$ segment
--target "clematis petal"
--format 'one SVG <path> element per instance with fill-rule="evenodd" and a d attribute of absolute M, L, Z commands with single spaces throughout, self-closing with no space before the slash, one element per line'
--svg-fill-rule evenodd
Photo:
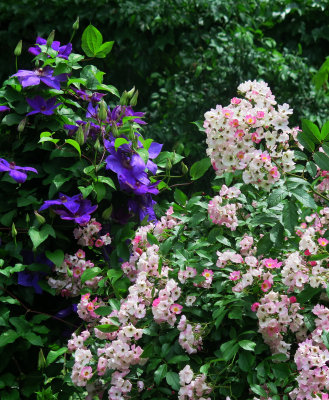
<path fill-rule="evenodd" d="M 25 182 L 27 178 L 27 174 L 19 171 L 17 170 L 11 169 L 10 171 L 9 169 L 9 174 L 15 181 L 19 183 L 23 183 Z"/>

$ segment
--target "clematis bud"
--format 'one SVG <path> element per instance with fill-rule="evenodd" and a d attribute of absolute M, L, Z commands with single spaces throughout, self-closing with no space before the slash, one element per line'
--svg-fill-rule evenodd
<path fill-rule="evenodd" d="M 40 349 L 38 357 L 38 370 L 41 370 L 45 368 L 46 364 L 46 360 L 43 353 L 42 349 Z"/>
<path fill-rule="evenodd" d="M 14 223 L 12 223 L 11 233 L 13 238 L 16 238 L 17 234 L 17 231 Z"/>
<path fill-rule="evenodd" d="M 75 136 L 75 140 L 80 144 L 78 145 L 83 145 L 85 141 L 84 132 L 82 126 L 80 125 L 77 131 Z"/>
<path fill-rule="evenodd" d="M 26 118 L 23 118 L 18 125 L 17 130 L 20 134 L 21 133 L 24 131 L 26 123 Z"/>
<path fill-rule="evenodd" d="M 188 173 L 188 167 L 182 162 L 181 161 L 182 174 L 184 175 Z"/>
<path fill-rule="evenodd" d="M 47 44 L 46 42 L 47 47 L 51 47 L 52 44 L 54 40 L 55 36 L 55 30 L 53 30 L 50 34 L 47 39 Z"/>
<path fill-rule="evenodd" d="M 127 105 L 128 95 L 127 91 L 124 91 L 122 95 L 121 96 L 119 103 L 121 105 Z"/>
<path fill-rule="evenodd" d="M 46 222 L 45 218 L 36 211 L 34 211 L 34 213 L 38 222 L 42 225 L 43 224 Z"/>
<path fill-rule="evenodd" d="M 30 221 L 30 217 L 28 213 L 27 212 L 25 219 L 25 220 L 28 225 Z"/>
<path fill-rule="evenodd" d="M 129 91 L 127 93 L 127 98 L 130 99 L 131 99 L 134 94 L 135 90 L 135 87 L 134 87 Z"/>
<path fill-rule="evenodd" d="M 137 103 L 137 99 L 139 94 L 138 89 L 133 96 L 130 101 L 130 104 L 131 106 L 135 106 Z"/>
<path fill-rule="evenodd" d="M 79 17 L 77 17 L 77 18 L 73 25 L 72 26 L 73 30 L 78 30 L 79 28 Z"/>
<path fill-rule="evenodd" d="M 113 209 L 112 204 L 111 206 L 105 209 L 102 214 L 102 217 L 104 220 L 108 220 L 110 217 L 112 213 Z"/>
<path fill-rule="evenodd" d="M 95 141 L 94 147 L 96 151 L 99 151 L 100 149 L 101 148 L 99 139 L 97 137 L 96 143 Z"/>
<path fill-rule="evenodd" d="M 17 57 L 21 55 L 22 49 L 22 40 L 20 40 L 16 46 L 15 50 L 14 51 L 14 55 Z"/>
<path fill-rule="evenodd" d="M 118 130 L 117 126 L 115 122 L 113 122 L 111 128 L 112 133 L 114 137 L 119 137 L 120 135 L 119 131 Z"/>
<path fill-rule="evenodd" d="M 98 118 L 102 121 L 106 121 L 107 117 L 107 108 L 106 104 L 104 100 L 101 100 L 97 115 L 98 115 Z"/>

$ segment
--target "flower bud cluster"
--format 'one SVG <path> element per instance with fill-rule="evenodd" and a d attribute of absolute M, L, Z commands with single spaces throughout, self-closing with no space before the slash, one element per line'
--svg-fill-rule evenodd
<path fill-rule="evenodd" d="M 233 231 L 237 228 L 238 224 L 238 220 L 237 215 L 239 209 L 242 208 L 242 204 L 238 202 L 230 202 L 229 200 L 237 198 L 241 194 L 240 190 L 234 187 L 229 188 L 223 184 L 219 196 L 215 196 L 208 204 L 208 213 L 210 218 L 214 224 L 220 225 L 224 225 L 229 228 Z"/>
<path fill-rule="evenodd" d="M 63 262 L 60 266 L 56 266 L 55 271 L 57 275 L 57 279 L 49 276 L 48 281 L 49 286 L 53 288 L 63 296 L 68 297 L 74 297 L 79 295 L 83 286 L 86 286 L 90 288 L 96 288 L 98 283 L 102 278 L 101 276 L 97 276 L 87 281 L 82 284 L 81 279 L 82 274 L 88 269 L 94 267 L 94 264 L 90 261 L 85 259 L 85 252 L 80 249 L 73 255 L 68 255 L 66 254 Z"/>
<path fill-rule="evenodd" d="M 181 385 L 178 395 L 178 400 L 210 400 L 210 397 L 205 397 L 213 390 L 206 382 L 206 377 L 204 374 L 200 374 L 194 377 L 194 373 L 189 365 L 186 365 L 179 373 L 180 387 Z"/>
<path fill-rule="evenodd" d="M 279 295 L 277 292 L 271 291 L 261 299 L 256 314 L 259 321 L 259 331 L 262 335 L 265 343 L 268 344 L 273 354 L 281 353 L 289 357 L 289 352 L 291 345 L 284 340 L 284 337 L 288 330 L 296 334 L 299 339 L 305 338 L 305 329 L 302 315 L 298 313 L 300 309 L 299 303 L 296 302 L 295 298 L 284 295 Z"/>
<path fill-rule="evenodd" d="M 207 136 L 207 153 L 218 176 L 222 176 L 225 172 L 243 171 L 242 177 L 244 182 L 253 184 L 268 191 L 280 178 L 279 166 L 284 172 L 293 170 L 295 164 L 293 160 L 294 154 L 288 147 L 289 140 L 294 134 L 288 125 L 288 118 L 292 112 L 288 104 L 278 105 L 277 110 L 275 107 L 277 103 L 269 87 L 265 82 L 247 81 L 238 86 L 238 91 L 244 98 L 232 98 L 230 104 L 225 107 L 218 105 L 205 114 L 204 126 Z"/>
<path fill-rule="evenodd" d="M 82 246 L 91 246 L 100 247 L 111 244 L 111 239 L 108 233 L 99 237 L 98 234 L 102 229 L 102 225 L 94 219 L 91 219 L 90 221 L 82 226 L 75 228 L 73 232 L 74 236 L 78 241 L 77 243 Z"/>
<path fill-rule="evenodd" d="M 299 344 L 299 346 L 295 354 L 295 362 L 299 373 L 296 379 L 298 387 L 291 392 L 289 394 L 291 398 L 296 400 L 313 399 L 312 394 L 322 395 L 322 399 L 328 399 L 327 394 L 323 393 L 324 390 L 329 391 L 329 369 L 327 365 L 329 358 L 329 352 L 323 342 L 322 335 L 325 332 L 329 330 L 329 309 L 319 304 L 314 307 L 312 311 L 318 318 L 315 319 L 316 328 L 306 340 Z"/>

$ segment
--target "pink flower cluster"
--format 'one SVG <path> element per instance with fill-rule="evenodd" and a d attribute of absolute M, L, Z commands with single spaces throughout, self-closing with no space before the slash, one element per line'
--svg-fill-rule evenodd
<path fill-rule="evenodd" d="M 301 291 L 307 283 L 314 288 L 319 287 L 327 288 L 327 268 L 329 261 L 329 257 L 325 257 L 320 260 L 311 260 L 310 256 L 326 253 L 325 247 L 329 242 L 324 236 L 327 230 L 329 219 L 329 208 L 327 207 L 321 210 L 319 215 L 315 213 L 306 217 L 305 222 L 302 223 L 296 233 L 300 236 L 299 250 L 288 255 L 284 261 L 284 265 L 282 269 L 282 282 L 289 287 L 290 292 L 296 290 Z"/>
<path fill-rule="evenodd" d="M 264 82 L 248 81 L 241 84 L 238 88 L 238 92 L 242 94 L 244 98 L 233 98 L 229 106 L 223 107 L 219 105 L 205 114 L 204 126 L 207 136 L 207 153 L 218 176 L 222 176 L 226 172 L 233 172 L 237 170 L 243 170 L 243 181 L 268 190 L 281 178 L 277 165 L 285 172 L 293 170 L 295 164 L 293 160 L 294 155 L 293 151 L 287 149 L 290 137 L 294 138 L 294 132 L 288 127 L 288 118 L 292 112 L 288 104 L 278 105 L 277 109 L 273 106 L 277 104 L 269 86 Z M 260 145 L 266 149 L 261 151 Z"/>
<path fill-rule="evenodd" d="M 82 226 L 75 228 L 73 232 L 74 236 L 78 241 L 77 243 L 82 246 L 91 246 L 100 247 L 111 244 L 111 239 L 108 233 L 102 236 L 98 237 L 98 233 L 102 230 L 102 225 L 94 219 L 91 219 L 89 222 Z"/>
<path fill-rule="evenodd" d="M 180 385 L 181 387 L 178 394 L 178 400 L 210 400 L 210 397 L 205 397 L 213 390 L 206 382 L 206 376 L 203 374 L 197 375 L 194 379 L 194 374 L 190 366 L 186 365 L 183 370 L 179 372 Z"/>
<path fill-rule="evenodd" d="M 85 252 L 80 249 L 73 255 L 68 255 L 66 254 L 63 262 L 60 266 L 56 266 L 55 269 L 57 276 L 56 278 L 52 277 L 48 277 L 48 282 L 49 286 L 55 289 L 59 293 L 63 296 L 68 297 L 73 297 L 78 296 L 81 292 L 82 287 L 86 286 L 90 288 L 96 288 L 99 281 L 103 278 L 100 276 L 98 276 L 86 281 L 83 285 L 81 282 L 81 277 L 84 272 L 88 269 L 94 267 L 94 264 L 90 261 L 85 259 Z"/>
<path fill-rule="evenodd" d="M 77 312 L 80 318 L 88 322 L 94 321 L 96 319 L 101 318 L 95 313 L 95 309 L 96 309 L 101 306 L 104 306 L 104 304 L 101 300 L 97 301 L 97 297 L 92 300 L 91 300 L 90 296 L 91 296 L 89 292 L 81 297 L 80 301 L 77 307 Z"/>
<path fill-rule="evenodd" d="M 281 353 L 286 355 L 288 358 L 291 345 L 283 339 L 289 330 L 296 334 L 297 339 L 301 339 L 305 338 L 306 328 L 305 328 L 302 315 L 298 313 L 300 309 L 299 303 L 295 302 L 295 298 L 284 295 L 281 295 L 276 292 L 271 291 L 261 299 L 256 314 L 259 321 L 259 331 L 262 335 L 265 343 L 268 344 L 273 354 Z"/>
<path fill-rule="evenodd" d="M 193 354 L 202 349 L 202 326 L 199 324 L 190 324 L 187 320 L 185 315 L 182 315 L 178 324 L 177 328 L 180 332 L 179 339 L 179 343 L 184 350 L 189 354 Z"/>
<path fill-rule="evenodd" d="M 223 225 L 229 228 L 233 231 L 237 228 L 238 224 L 238 220 L 237 215 L 239 209 L 242 208 L 242 204 L 238 202 L 234 202 L 228 201 L 237 198 L 241 194 L 240 190 L 234 187 L 229 188 L 223 184 L 219 196 L 215 196 L 208 204 L 208 212 L 209 216 L 213 223 L 219 225 Z"/>
<path fill-rule="evenodd" d="M 308 400 L 313 399 L 312 394 L 322 395 L 322 399 L 328 398 L 327 394 L 323 393 L 323 390 L 329 391 L 329 370 L 327 363 L 329 360 L 329 351 L 323 343 L 322 337 L 322 333 L 329 331 L 329 309 L 321 305 L 316 305 L 311 311 L 319 318 L 315 319 L 316 328 L 304 342 L 300 343 L 295 355 L 295 360 L 299 374 L 296 379 L 298 387 L 289 393 L 292 399 L 301 400 Z"/>

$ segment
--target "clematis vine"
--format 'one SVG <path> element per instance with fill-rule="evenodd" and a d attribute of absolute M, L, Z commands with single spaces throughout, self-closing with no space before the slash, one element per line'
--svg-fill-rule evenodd
<path fill-rule="evenodd" d="M 24 167 L 18 166 L 13 162 L 8 162 L 7 160 L 0 158 L 0 172 L 8 172 L 11 177 L 17 182 L 19 183 L 23 183 L 27 180 L 27 175 L 25 171 L 33 172 L 38 174 L 38 172 L 35 168 L 31 167 Z"/>

